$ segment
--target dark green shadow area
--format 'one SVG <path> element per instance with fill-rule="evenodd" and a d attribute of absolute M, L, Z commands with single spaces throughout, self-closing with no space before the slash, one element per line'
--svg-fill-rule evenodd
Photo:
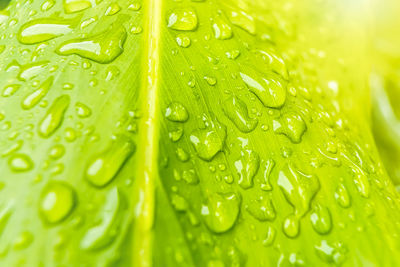
<path fill-rule="evenodd" d="M 0 0 L 0 10 L 2 10 L 6 8 L 10 2 L 12 0 Z"/>

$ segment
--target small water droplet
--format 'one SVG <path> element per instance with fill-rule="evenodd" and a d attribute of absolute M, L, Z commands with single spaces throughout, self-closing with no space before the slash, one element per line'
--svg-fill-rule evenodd
<path fill-rule="evenodd" d="M 122 8 L 118 5 L 119 4 L 115 2 L 111 4 L 110 5 L 106 10 L 105 15 L 107 16 L 111 16 L 117 14 L 121 9 Z"/>
<path fill-rule="evenodd" d="M 9 165 L 11 169 L 12 170 L 16 172 L 25 172 L 31 170 L 34 166 L 34 164 L 31 158 L 27 155 L 18 153 L 11 156 L 9 160 Z"/>
<path fill-rule="evenodd" d="M 295 214 L 301 217 L 309 211 L 310 207 L 310 203 L 318 191 L 320 187 L 319 179 L 313 175 L 308 175 L 296 170 L 293 166 L 287 165 L 280 171 L 277 183 L 281 189 L 289 203 L 295 208 Z"/>
<path fill-rule="evenodd" d="M 282 134 L 288 137 L 291 141 L 291 142 L 296 143 L 296 144 L 301 142 L 303 134 L 307 129 L 307 127 L 304 121 L 301 116 L 293 112 L 289 112 L 282 115 L 279 120 L 274 120 L 273 123 L 273 128 L 274 132 L 278 134 Z"/>
<path fill-rule="evenodd" d="M 171 203 L 172 205 L 175 209 L 176 210 L 180 212 L 184 212 L 188 210 L 188 206 L 189 206 L 186 200 L 186 199 L 181 196 L 177 194 L 173 194 L 171 197 Z"/>
<path fill-rule="evenodd" d="M 58 181 L 54 181 L 49 183 L 43 190 L 41 194 L 40 202 L 39 211 L 42 217 L 45 222 L 51 224 L 55 224 L 60 222 L 70 215 L 75 206 L 76 198 L 75 190 L 69 185 L 63 182 Z"/>
<path fill-rule="evenodd" d="M 184 170 L 182 174 L 182 178 L 187 184 L 194 185 L 199 183 L 199 179 L 194 169 L 190 169 L 188 170 Z"/>
<path fill-rule="evenodd" d="M 68 13 L 73 13 L 77 12 L 82 11 L 91 7 L 92 7 L 92 1 L 88 0 L 63 0 L 64 7 L 65 13 L 70 14 Z"/>
<path fill-rule="evenodd" d="M 32 20 L 22 25 L 18 32 L 17 37 L 18 41 L 24 44 L 35 44 L 43 42 L 48 41 L 57 37 L 70 33 L 78 24 L 80 20 L 80 17 L 74 19 L 56 18 L 43 18 Z"/>
<path fill-rule="evenodd" d="M 214 17 L 212 21 L 212 26 L 214 34 L 214 37 L 217 39 L 223 40 L 230 39 L 232 36 L 233 35 L 232 30 L 230 26 L 222 16 L 223 15 L 219 15 L 215 17 Z"/>
<path fill-rule="evenodd" d="M 228 13 L 231 23 L 241 28 L 251 34 L 255 34 L 256 32 L 256 27 L 255 22 L 253 17 L 243 11 L 232 11 Z"/>
<path fill-rule="evenodd" d="M 24 81 L 30 80 L 38 76 L 39 74 L 44 73 L 44 69 L 48 66 L 49 62 L 50 61 L 41 61 L 39 62 L 35 62 L 20 66 L 19 65 L 20 69 L 18 76 L 18 79 Z"/>
<path fill-rule="evenodd" d="M 191 41 L 189 37 L 183 34 L 178 34 L 176 37 L 176 41 L 179 46 L 185 48 L 189 47 L 191 43 Z"/>
<path fill-rule="evenodd" d="M 348 192 L 346 188 L 343 184 L 340 184 L 337 188 L 335 192 L 335 198 L 339 205 L 344 208 L 348 208 L 351 204 L 351 200 Z"/>
<path fill-rule="evenodd" d="M 215 122 L 210 124 L 207 128 L 203 129 L 198 129 L 193 131 L 190 136 L 190 140 L 194 147 L 198 156 L 202 159 L 208 161 L 212 160 L 216 154 L 222 150 L 225 142 L 226 136 L 226 127 L 219 123 Z"/>
<path fill-rule="evenodd" d="M 260 159 L 258 153 L 252 150 L 242 150 L 241 152 L 241 156 L 239 160 L 235 161 L 234 165 L 236 169 L 239 176 L 239 179 L 238 184 L 244 189 L 248 189 L 253 186 L 253 180 L 258 171 L 260 163 Z"/>
<path fill-rule="evenodd" d="M 22 101 L 20 106 L 24 109 L 30 109 L 32 108 L 39 103 L 48 92 L 52 85 L 54 80 L 53 76 L 50 76 L 46 81 L 41 84 L 39 88 L 34 91 L 26 96 Z"/>
<path fill-rule="evenodd" d="M 182 162 L 187 162 L 190 158 L 189 154 L 182 148 L 177 148 L 176 151 L 177 158 Z"/>
<path fill-rule="evenodd" d="M 300 222 L 298 218 L 293 214 L 291 215 L 290 215 L 284 220 L 283 225 L 283 230 L 284 234 L 290 238 L 294 238 L 297 237 L 300 231 Z"/>
<path fill-rule="evenodd" d="M 275 239 L 276 234 L 276 230 L 272 226 L 268 226 L 267 229 L 267 233 L 265 239 L 263 241 L 263 245 L 268 247 L 272 245 Z"/>
<path fill-rule="evenodd" d="M 205 81 L 211 86 L 212 86 L 216 85 L 217 81 L 218 80 L 214 77 L 210 76 L 204 76 Z"/>
<path fill-rule="evenodd" d="M 101 210 L 97 220 L 95 220 L 95 225 L 87 230 L 82 239 L 80 243 L 80 248 L 84 250 L 95 250 L 102 249 L 109 245 L 114 241 L 117 236 L 119 232 L 120 222 L 120 218 L 123 214 L 122 210 L 123 206 L 123 195 L 116 186 L 107 193 L 105 202 Z"/>
<path fill-rule="evenodd" d="M 251 92 L 254 93 L 264 106 L 272 108 L 281 108 L 285 103 L 287 94 L 286 89 L 287 83 L 278 75 L 272 72 L 267 72 L 264 77 L 259 73 L 253 70 L 248 69 L 248 70 L 240 72 L 240 76 Z"/>
<path fill-rule="evenodd" d="M 310 219 L 313 227 L 316 232 L 322 235 L 327 234 L 331 231 L 332 227 L 332 222 L 331 215 L 327 207 L 322 206 L 318 204 L 314 205 L 312 213 L 310 215 Z"/>
<path fill-rule="evenodd" d="M 176 30 L 185 31 L 191 31 L 196 29 L 197 27 L 198 21 L 197 16 L 194 10 L 190 8 L 177 8 L 167 14 L 167 26 L 172 29 Z"/>
<path fill-rule="evenodd" d="M 270 182 L 270 177 L 272 170 L 273 169 L 275 165 L 275 161 L 272 159 L 270 159 L 265 162 L 265 168 L 263 173 L 264 183 L 261 184 L 261 189 L 265 191 L 270 191 L 272 190 L 272 186 Z"/>
<path fill-rule="evenodd" d="M 169 137 L 172 142 L 176 142 L 180 140 L 183 134 L 183 128 L 181 127 L 179 127 L 169 132 Z"/>
<path fill-rule="evenodd" d="M 261 196 L 255 200 L 251 201 L 247 207 L 246 208 L 249 213 L 255 218 L 260 221 L 272 221 L 274 220 L 276 216 L 276 212 L 273 204 L 271 199 L 269 197 Z"/>
<path fill-rule="evenodd" d="M 26 248 L 33 242 L 34 238 L 33 234 L 27 231 L 23 231 L 25 232 L 20 233 L 18 237 L 14 240 L 14 248 L 17 250 L 21 250 Z"/>
<path fill-rule="evenodd" d="M 224 101 L 222 108 L 225 114 L 234 124 L 241 132 L 248 133 L 254 130 L 258 123 L 258 118 L 251 118 L 248 114 L 248 109 L 246 104 L 238 98 L 233 95 Z"/>
<path fill-rule="evenodd" d="M 56 144 L 51 148 L 49 152 L 49 156 L 53 159 L 58 159 L 62 157 L 65 153 L 65 147 L 61 144 Z"/>
<path fill-rule="evenodd" d="M 91 114 L 92 113 L 90 108 L 84 104 L 80 102 L 77 102 L 75 105 L 77 115 L 82 118 L 86 118 L 90 116 Z"/>
<path fill-rule="evenodd" d="M 177 102 L 172 102 L 167 108 L 165 112 L 165 115 L 168 120 L 176 122 L 184 122 L 188 120 L 189 115 L 186 109 L 181 103 Z"/>
<path fill-rule="evenodd" d="M 90 161 L 86 170 L 85 175 L 86 179 L 93 185 L 97 187 L 101 187 L 105 186 L 113 180 L 126 161 L 128 160 L 135 150 L 135 146 L 129 138 L 125 136 L 118 136 L 111 144 L 107 149 L 95 157 Z"/>
<path fill-rule="evenodd" d="M 21 86 L 20 84 L 10 84 L 8 85 L 3 88 L 2 95 L 4 97 L 9 97 L 13 95 L 18 91 Z"/>
<path fill-rule="evenodd" d="M 68 107 L 70 102 L 70 97 L 67 95 L 63 95 L 57 98 L 56 98 L 44 117 L 41 121 L 39 125 L 39 129 L 38 131 L 40 136 L 47 138 L 49 137 L 58 129 L 62 122 L 64 117 L 64 114 Z"/>

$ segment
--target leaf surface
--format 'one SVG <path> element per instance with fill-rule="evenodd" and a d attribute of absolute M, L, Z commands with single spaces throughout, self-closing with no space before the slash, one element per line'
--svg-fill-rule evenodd
<path fill-rule="evenodd" d="M 362 18 L 354 17 L 354 7 L 311 0 L 278 2 L 268 1 L 112 1 L 104 0 L 24 1 L 14 0 L 1 14 L 0 71 L 0 137 L 2 184 L 0 199 L 1 263 L 6 266 L 261 266 L 319 265 L 393 265 L 397 264 L 399 203 L 398 196 L 379 159 L 369 127 L 365 104 L 368 100 L 365 79 L 369 62 L 363 56 L 365 51 Z"/>

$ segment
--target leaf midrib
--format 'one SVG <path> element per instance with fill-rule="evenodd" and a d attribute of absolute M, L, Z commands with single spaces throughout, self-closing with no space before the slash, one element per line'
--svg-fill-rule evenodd
<path fill-rule="evenodd" d="M 136 172 L 136 182 L 137 186 L 134 186 L 134 195 L 138 196 L 139 201 L 135 209 L 135 218 L 133 230 L 132 262 L 132 266 L 152 266 L 152 229 L 154 221 L 155 180 L 158 174 L 158 169 L 157 162 L 158 156 L 159 122 L 159 104 L 160 56 L 162 1 L 156 0 L 148 0 L 146 8 L 145 16 L 143 46 L 145 48 L 142 59 L 141 71 L 143 72 L 139 95 L 139 106 L 141 117 L 139 127 L 140 134 L 138 141 L 138 149 L 136 157 L 139 162 Z"/>

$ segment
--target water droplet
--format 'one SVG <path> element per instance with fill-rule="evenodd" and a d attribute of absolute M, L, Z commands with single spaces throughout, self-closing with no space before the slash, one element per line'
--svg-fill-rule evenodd
<path fill-rule="evenodd" d="M 141 4 L 139 3 L 133 3 L 129 5 L 128 8 L 130 10 L 137 11 L 141 9 Z"/>
<path fill-rule="evenodd" d="M 190 38 L 187 36 L 183 34 L 179 34 L 178 36 L 177 34 L 176 40 L 177 44 L 181 47 L 186 48 L 190 46 L 191 42 Z"/>
<path fill-rule="evenodd" d="M 138 34 L 142 32 L 143 30 L 144 29 L 140 26 L 133 26 L 130 31 L 132 34 Z"/>
<path fill-rule="evenodd" d="M 344 208 L 348 208 L 350 206 L 351 202 L 351 201 L 350 197 L 346 188 L 343 184 L 340 184 L 337 188 L 335 192 L 335 198 L 339 205 Z"/>
<path fill-rule="evenodd" d="M 284 61 L 280 56 L 278 56 L 276 52 L 272 50 L 254 50 L 253 52 L 254 54 L 256 59 L 258 59 L 256 68 L 260 70 L 269 69 L 280 75 L 286 80 L 290 77 L 288 77 L 288 73 L 285 62 Z"/>
<path fill-rule="evenodd" d="M 328 263 L 333 263 L 336 265 L 342 265 L 346 258 L 345 257 L 347 250 L 343 245 L 339 243 L 334 245 L 330 244 L 325 240 L 322 240 L 320 244 L 315 246 L 316 251 L 318 256 L 324 261 Z"/>
<path fill-rule="evenodd" d="M 43 190 L 41 194 L 40 202 L 39 211 L 43 219 L 46 223 L 53 224 L 58 223 L 62 221 L 70 215 L 75 206 L 76 199 L 76 195 L 74 189 L 69 185 L 63 182 L 58 181 L 54 181 L 49 183 Z"/>
<path fill-rule="evenodd" d="M 61 55 L 70 55 L 75 54 L 84 58 L 87 58 L 99 63 L 105 64 L 114 61 L 123 51 L 123 46 L 125 42 L 127 35 L 125 28 L 116 22 L 115 24 L 107 30 L 94 36 L 83 38 L 70 40 L 63 43 L 57 48 L 56 52 Z"/>
<path fill-rule="evenodd" d="M 118 188 L 114 187 L 107 194 L 105 202 L 101 210 L 97 220 L 95 220 L 96 224 L 85 233 L 80 243 L 80 248 L 84 250 L 94 250 L 101 249 L 111 244 L 115 239 L 119 232 L 119 228 L 120 220 L 118 219 L 122 214 L 123 195 Z"/>
<path fill-rule="evenodd" d="M 310 208 L 310 203 L 311 201 L 318 191 L 320 187 L 319 179 L 313 175 L 308 175 L 296 170 L 293 166 L 287 165 L 280 171 L 277 183 L 281 189 L 285 196 L 287 200 L 295 209 L 295 214 L 298 216 L 302 216 L 307 213 Z"/>
<path fill-rule="evenodd" d="M 240 200 L 239 196 L 234 193 L 230 193 L 226 194 L 217 193 L 209 196 L 207 203 L 202 205 L 201 213 L 204 219 L 206 224 L 209 228 L 211 230 L 216 233 L 223 233 L 231 229 L 234 225 L 236 221 L 239 214 L 240 206 Z"/>
<path fill-rule="evenodd" d="M 42 18 L 33 20 L 28 22 L 21 26 L 18 32 L 17 37 L 18 41 L 24 44 L 35 44 L 47 41 L 66 34 L 70 33 L 78 24 L 80 20 L 80 17 L 74 19 L 56 18 Z"/>
<path fill-rule="evenodd" d="M 208 76 L 204 76 L 204 78 L 206 81 L 210 86 L 214 86 L 217 82 L 217 79 L 214 77 Z"/>
<path fill-rule="evenodd" d="M 16 84 L 11 84 L 6 86 L 5 86 L 3 90 L 2 95 L 4 97 L 9 97 L 13 95 L 18 91 L 21 86 L 22 85 Z"/>
<path fill-rule="evenodd" d="M 167 15 L 168 19 L 167 20 L 167 26 L 172 29 L 176 30 L 185 31 L 191 31 L 196 29 L 197 27 L 198 21 L 197 16 L 194 10 L 190 8 L 176 8 Z"/>
<path fill-rule="evenodd" d="M 47 11 L 49 10 L 54 6 L 55 2 L 54 0 L 48 0 L 44 2 L 43 3 L 41 6 L 41 10 L 43 11 Z"/>
<path fill-rule="evenodd" d="M 234 50 L 230 51 L 227 51 L 225 54 L 228 59 L 235 59 L 240 55 L 240 51 L 238 50 Z"/>
<path fill-rule="evenodd" d="M 165 112 L 165 115 L 168 120 L 176 122 L 184 122 L 188 120 L 189 115 L 185 107 L 180 103 L 176 102 L 172 102 L 167 108 Z"/>
<path fill-rule="evenodd" d="M 226 136 L 226 127 L 217 122 L 215 123 L 211 123 L 207 128 L 203 129 L 198 129 L 193 131 L 190 136 L 190 140 L 194 147 L 198 156 L 202 159 L 208 161 L 212 160 L 216 154 L 222 150 L 225 142 Z"/>
<path fill-rule="evenodd" d="M 284 220 L 283 225 L 283 230 L 284 234 L 290 238 L 294 238 L 298 236 L 300 229 L 300 222 L 298 218 L 293 214 L 291 215 L 290 215 Z"/>
<path fill-rule="evenodd" d="M 217 39 L 223 40 L 230 39 L 232 36 L 233 35 L 232 30 L 230 26 L 221 15 L 217 15 L 219 16 L 214 17 L 212 22 L 212 26 L 214 34 L 214 37 Z"/>
<path fill-rule="evenodd" d="M 185 162 L 189 160 L 190 158 L 189 154 L 182 148 L 177 148 L 176 151 L 177 158 L 182 162 Z"/>
<path fill-rule="evenodd" d="M 20 71 L 18 75 L 18 79 L 25 81 L 30 80 L 38 76 L 39 74 L 44 73 L 44 69 L 48 66 L 49 62 L 50 61 L 41 61 L 39 62 L 31 63 L 24 65 L 20 66 Z"/>
<path fill-rule="evenodd" d="M 276 212 L 273 204 L 271 199 L 269 197 L 261 196 L 255 200 L 251 201 L 247 207 L 246 208 L 249 213 L 255 218 L 260 221 L 272 221 L 274 220 L 276 216 Z"/>
<path fill-rule="evenodd" d="M 234 165 L 236 169 L 239 176 L 239 180 L 238 183 L 243 189 L 247 189 L 253 186 L 253 180 L 258 171 L 260 163 L 260 159 L 258 153 L 252 150 L 242 150 L 241 152 L 241 156 L 239 160 L 235 161 Z"/>
<path fill-rule="evenodd" d="M 181 127 L 179 127 L 174 130 L 169 132 L 169 137 L 172 142 L 176 142 L 180 140 L 183 134 L 183 128 Z"/>
<path fill-rule="evenodd" d="M 270 191 L 272 190 L 272 186 L 270 182 L 270 177 L 272 170 L 273 169 L 275 165 L 275 161 L 272 159 L 268 159 L 265 164 L 265 168 L 263 174 L 264 182 L 265 183 L 261 184 L 261 189 L 265 191 Z"/>
<path fill-rule="evenodd" d="M 267 233 L 265 239 L 263 241 L 263 245 L 268 247 L 272 245 L 275 239 L 276 234 L 276 230 L 272 226 L 268 226 L 267 229 Z"/>
<path fill-rule="evenodd" d="M 307 127 L 304 121 L 301 116 L 293 112 L 289 112 L 282 115 L 279 120 L 274 120 L 273 123 L 273 128 L 274 132 L 278 134 L 282 134 L 288 137 L 291 141 L 291 142 L 296 143 L 296 144 L 301 142 L 303 134 L 307 129 Z"/>
<path fill-rule="evenodd" d="M 331 231 L 332 226 L 332 222 L 331 215 L 327 207 L 324 207 L 318 204 L 314 205 L 312 213 L 310 215 L 310 219 L 313 227 L 315 231 L 322 235 L 327 234 Z"/>
<path fill-rule="evenodd" d="M 272 72 L 266 73 L 265 78 L 263 77 L 257 72 L 253 70 L 246 70 L 246 72 L 240 72 L 240 76 L 248 87 L 251 92 L 254 93 L 264 106 L 272 108 L 281 108 L 284 104 L 286 100 L 286 82 L 278 75 Z"/>
<path fill-rule="evenodd" d="M 58 159 L 62 157 L 65 153 L 65 147 L 61 144 L 56 144 L 51 148 L 49 152 L 49 156 L 53 159 Z"/>
<path fill-rule="evenodd" d="M 18 237 L 14 240 L 14 248 L 18 250 L 21 250 L 26 248 L 33 242 L 34 238 L 33 234 L 27 231 L 23 231 L 25 232 L 20 233 Z"/>
<path fill-rule="evenodd" d="M 188 203 L 187 203 L 186 199 L 181 196 L 177 194 L 173 194 L 171 197 L 171 203 L 172 205 L 175 209 L 176 210 L 180 212 L 184 212 L 187 211 L 188 207 Z"/>
<path fill-rule="evenodd" d="M 123 167 L 124 163 L 128 160 L 135 150 L 135 146 L 129 138 L 124 136 L 118 136 L 111 144 L 107 149 L 95 157 L 90 161 L 86 170 L 85 175 L 86 179 L 93 185 L 97 187 L 102 187 L 106 185 L 112 181 L 115 177 L 120 169 Z"/>
<path fill-rule="evenodd" d="M 63 95 L 57 98 L 56 98 L 44 117 L 41 121 L 39 125 L 39 129 L 38 131 L 40 136 L 47 138 L 53 134 L 58 128 L 61 124 L 63 120 L 65 111 L 66 111 L 69 105 L 70 101 L 70 97 L 67 95 Z"/>
<path fill-rule="evenodd" d="M 31 170 L 34 166 L 34 164 L 32 160 L 28 155 L 24 154 L 15 154 L 11 156 L 9 160 L 9 165 L 11 169 L 12 170 L 16 172 L 23 172 Z"/>
<path fill-rule="evenodd" d="M 34 91 L 26 96 L 22 101 L 20 106 L 24 109 L 30 109 L 32 108 L 40 102 L 47 93 L 51 87 L 53 83 L 54 79 L 52 75 L 46 81 L 41 84 L 39 88 Z"/>
<path fill-rule="evenodd" d="M 188 170 L 184 170 L 182 174 L 182 178 L 187 184 L 194 185 L 199 183 L 199 179 L 194 169 L 190 169 Z"/>
<path fill-rule="evenodd" d="M 225 100 L 222 107 L 225 114 L 235 125 L 241 132 L 248 133 L 254 130 L 257 126 L 258 122 L 257 118 L 250 118 L 248 114 L 248 109 L 246 104 L 238 98 L 234 96 L 232 96 Z"/>
<path fill-rule="evenodd" d="M 92 7 L 92 4 L 90 0 L 63 0 L 65 13 L 70 14 L 68 13 L 73 13 L 85 10 L 86 9 Z"/>
<path fill-rule="evenodd" d="M 253 17 L 246 13 L 242 11 L 232 11 L 228 13 L 231 23 L 241 28 L 251 34 L 255 34 L 256 32 L 256 27 L 255 22 Z"/>
<path fill-rule="evenodd" d="M 86 118 L 90 116 L 91 114 L 92 113 L 90 108 L 84 104 L 80 102 L 77 102 L 75 105 L 77 115 L 82 118 Z"/>
<path fill-rule="evenodd" d="M 117 14 L 121 9 L 121 7 L 116 3 L 112 3 L 106 10 L 105 15 L 107 16 L 111 16 Z"/>

